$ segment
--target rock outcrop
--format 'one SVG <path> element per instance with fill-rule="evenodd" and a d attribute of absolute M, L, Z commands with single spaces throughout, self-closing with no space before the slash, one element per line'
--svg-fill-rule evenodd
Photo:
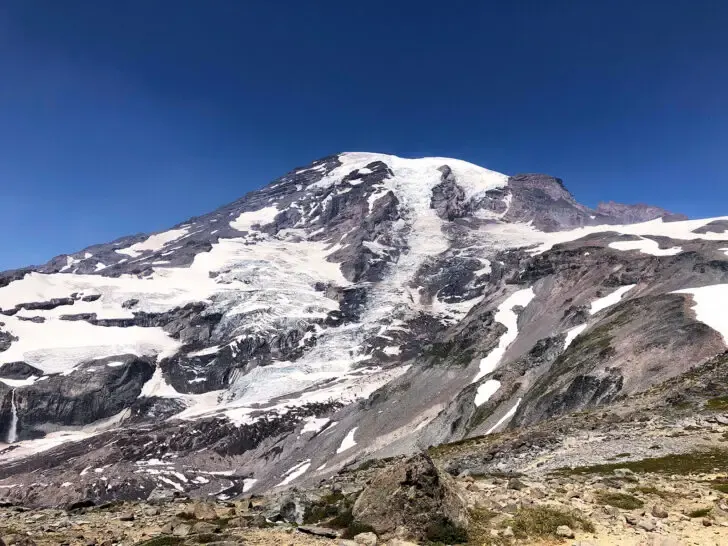
<path fill-rule="evenodd" d="M 467 528 L 468 522 L 468 512 L 465 500 L 450 476 L 440 472 L 429 456 L 424 454 L 415 456 L 380 472 L 362 492 L 354 505 L 353 515 L 356 521 L 371 526 L 378 535 L 389 536 L 409 537 L 424 541 L 434 535 L 439 527 Z"/>

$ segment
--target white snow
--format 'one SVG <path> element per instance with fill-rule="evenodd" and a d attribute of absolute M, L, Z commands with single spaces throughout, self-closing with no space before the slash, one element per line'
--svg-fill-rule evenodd
<path fill-rule="evenodd" d="M 189 227 L 184 227 L 179 229 L 175 229 L 152 235 L 145 240 L 125 248 L 116 250 L 117 253 L 126 255 L 133 258 L 139 257 L 144 251 L 156 251 L 160 250 L 170 243 L 186 235 L 189 231 Z"/>
<path fill-rule="evenodd" d="M 576 240 L 591 234 L 613 232 L 628 235 L 647 236 L 647 235 L 668 237 L 673 239 L 686 241 L 697 240 L 715 240 L 720 241 L 728 239 L 728 233 L 694 233 L 694 231 L 716 220 L 728 220 L 728 216 L 704 219 L 673 222 L 664 222 L 661 218 L 647 222 L 627 225 L 611 225 L 589 226 L 572 230 L 547 233 L 542 232 L 526 224 L 512 224 L 489 227 L 489 231 L 498 232 L 503 236 L 507 235 L 512 244 L 518 246 L 539 245 L 530 252 L 537 255 L 550 249 L 555 245 Z M 645 241 L 632 241 L 631 244 L 640 243 L 640 251 L 651 250 L 657 247 L 657 242 L 654 246 Z"/>
<path fill-rule="evenodd" d="M 190 267 L 158 269 L 148 279 L 126 274 L 116 278 L 93 275 L 44 274 L 32 273 L 0 289 L 0 308 L 11 308 L 21 303 L 67 297 L 73 293 L 97 293 L 103 297 L 93 302 L 78 301 L 72 306 L 62 306 L 52 310 L 33 312 L 47 319 L 41 324 L 18 320 L 17 316 L 5 319 L 7 330 L 21 339 L 0 355 L 0 363 L 23 360 L 49 373 L 62 371 L 80 360 L 109 357 L 124 353 L 151 356 L 175 351 L 180 345 L 160 328 L 121 328 L 94 326 L 83 321 L 59 321 L 60 314 L 96 313 L 99 318 L 130 318 L 134 313 L 121 307 L 124 301 L 134 298 L 140 300 L 138 311 L 161 312 L 195 301 L 208 301 L 214 294 L 217 308 L 231 315 L 256 314 L 254 322 L 266 330 L 279 330 L 284 323 L 324 317 L 339 304 L 313 288 L 316 281 L 330 282 L 342 286 L 348 284 L 337 264 L 325 260 L 329 252 L 324 243 L 283 241 L 267 237 L 255 245 L 248 244 L 245 238 L 221 240 L 210 252 L 198 254 Z M 226 273 L 211 277 L 210 272 L 221 270 Z M 269 310 L 267 318 L 259 315 L 261 310 Z"/>
<path fill-rule="evenodd" d="M 357 445 L 354 439 L 354 436 L 358 427 L 354 427 L 354 428 L 350 430 L 346 436 L 342 441 L 339 447 L 336 452 L 336 454 L 340 454 Z"/>
<path fill-rule="evenodd" d="M 16 317 L 3 317 L 7 328 L 20 339 L 12 344 L 10 348 L 0 354 L 0 363 L 23 361 L 42 370 L 46 374 L 62 372 L 71 369 L 79 362 L 109 357 L 129 353 L 141 356 L 173 353 L 181 345 L 160 328 L 127 327 L 129 328 L 96 326 L 82 321 L 64 321 L 52 318 L 44 323 L 36 323 L 20 320 Z"/>
<path fill-rule="evenodd" d="M 61 273 L 68 271 L 76 264 L 80 261 L 76 259 L 71 256 L 67 256 L 67 262 L 65 266 L 58 271 Z"/>
<path fill-rule="evenodd" d="M 593 301 L 590 308 L 590 314 L 593 315 L 600 311 L 616 304 L 620 302 L 624 295 L 637 285 L 630 285 L 622 286 L 608 295 Z"/>
<path fill-rule="evenodd" d="M 188 357 L 194 357 L 207 356 L 215 354 L 219 352 L 223 348 L 220 346 L 211 346 L 211 347 L 196 351 L 188 353 Z"/>
<path fill-rule="evenodd" d="M 583 324 L 570 329 L 566 333 L 566 337 L 564 345 L 564 350 L 569 347 L 573 340 L 577 337 L 587 328 L 587 324 Z"/>
<path fill-rule="evenodd" d="M 167 484 L 172 486 L 175 489 L 181 492 L 185 491 L 184 490 L 184 487 L 180 484 L 170 479 L 163 476 L 158 476 L 157 480 L 158 479 L 163 482 Z"/>
<path fill-rule="evenodd" d="M 619 241 L 610 243 L 608 246 L 614 249 L 623 251 L 638 250 L 643 253 L 658 256 L 670 256 L 678 254 L 682 252 L 682 247 L 673 247 L 666 249 L 660 249 L 658 244 L 654 239 L 640 238 L 639 240 L 629 241 Z"/>
<path fill-rule="evenodd" d="M 490 434 L 497 430 L 500 426 L 504 424 L 512 418 L 515 414 L 522 400 L 523 399 L 519 398 L 513 407 L 492 427 L 485 434 Z"/>
<path fill-rule="evenodd" d="M 331 420 L 327 418 L 317 418 L 314 416 L 307 418 L 304 422 L 304 426 L 301 431 L 301 435 L 302 434 L 309 432 L 317 433 L 325 427 Z"/>
<path fill-rule="evenodd" d="M 290 483 L 305 473 L 309 468 L 312 460 L 308 459 L 296 465 L 284 473 L 282 477 L 285 478 L 276 486 L 281 486 L 286 485 Z"/>
<path fill-rule="evenodd" d="M 695 304 L 693 308 L 696 314 L 697 320 L 705 324 L 722 335 L 724 341 L 728 344 L 728 307 L 728 284 L 719 284 L 709 286 L 679 290 L 673 293 L 692 295 Z"/>
<path fill-rule="evenodd" d="M 491 379 L 489 379 L 479 386 L 477 390 L 476 395 L 474 399 L 474 405 L 479 406 L 486 402 L 497 392 L 501 385 L 500 381 Z"/>
<path fill-rule="evenodd" d="M 255 211 L 242 213 L 234 220 L 230 222 L 231 227 L 240 231 L 249 231 L 256 225 L 264 225 L 272 222 L 277 214 L 280 212 L 276 206 L 270 206 Z"/>
<path fill-rule="evenodd" d="M 31 385 L 36 382 L 39 378 L 36 376 L 30 376 L 25 379 L 10 379 L 0 378 L 0 381 L 8 386 L 16 388 L 19 387 L 27 386 Z"/>
<path fill-rule="evenodd" d="M 170 385 L 166 382 L 161 368 L 157 367 L 155 370 L 151 379 L 145 383 L 139 396 L 139 398 L 147 397 L 174 398 L 180 398 L 185 396 L 178 392 Z"/>
<path fill-rule="evenodd" d="M 495 370 L 510 344 L 517 338 L 518 334 L 518 325 L 517 327 L 518 316 L 512 309 L 517 306 L 527 307 L 535 296 L 532 287 L 515 292 L 500 304 L 494 318 L 498 322 L 504 325 L 507 329 L 505 333 L 500 338 L 498 346 L 491 351 L 485 358 L 481 359 L 479 372 L 473 380 L 473 382 L 477 382 L 483 377 Z"/>

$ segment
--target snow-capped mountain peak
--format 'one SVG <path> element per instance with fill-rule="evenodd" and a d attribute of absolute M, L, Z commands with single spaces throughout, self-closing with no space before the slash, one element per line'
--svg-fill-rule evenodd
<path fill-rule="evenodd" d="M 615 309 L 646 296 L 676 324 L 695 323 L 673 303 L 691 297 L 680 291 L 728 281 L 722 267 L 728 242 L 728 219 L 688 220 L 655 207 L 608 204 L 593 210 L 578 203 L 558 178 L 535 174 L 507 176 L 464 161 L 447 158 L 406 159 L 389 155 L 352 152 L 327 157 L 291 172 L 231 204 L 160 233 L 128 237 L 57 257 L 44 266 L 0 273 L 0 433 L 14 448 L 1 454 L 9 467 L 22 469 L 30 452 L 71 449 L 64 442 L 84 439 L 86 464 L 98 460 L 111 438 L 115 442 L 116 472 L 127 485 L 108 485 L 101 497 L 148 496 L 150 487 L 191 489 L 206 495 L 221 483 L 184 482 L 149 471 L 148 461 L 172 456 L 176 472 L 218 472 L 236 469 L 240 491 L 295 483 L 333 471 L 357 457 L 408 452 L 417 447 L 531 421 L 576 406 L 594 404 L 649 382 L 642 370 L 616 374 L 612 356 L 594 356 L 581 340 Z M 81 463 L 56 464 L 39 454 L 34 462 L 63 484 Z M 600 395 L 569 395 L 578 368 Z M 703 344 L 685 364 L 723 345 L 722 337 L 702 331 Z M 576 350 L 585 358 L 566 366 L 560 361 Z M 161 442 L 134 442 L 134 433 L 165 439 Z M 627 341 L 609 354 L 626 359 Z"/>

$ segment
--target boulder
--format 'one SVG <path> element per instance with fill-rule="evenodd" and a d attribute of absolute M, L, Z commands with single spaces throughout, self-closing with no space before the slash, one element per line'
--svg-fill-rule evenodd
<path fill-rule="evenodd" d="M 378 542 L 378 538 L 376 534 L 371 532 L 367 532 L 365 533 L 361 533 L 354 536 L 354 540 L 358 545 L 363 546 L 377 546 Z"/>
<path fill-rule="evenodd" d="M 218 532 L 220 530 L 219 526 L 209 522 L 203 521 L 197 521 L 192 527 L 192 532 L 196 534 L 210 534 Z"/>
<path fill-rule="evenodd" d="M 180 537 L 185 537 L 189 535 L 192 531 L 192 526 L 186 523 L 182 523 L 177 525 L 173 528 L 172 535 Z"/>
<path fill-rule="evenodd" d="M 198 502 L 186 508 L 183 512 L 181 516 L 189 519 L 206 520 L 214 520 L 218 518 L 214 505 L 202 502 Z"/>
<path fill-rule="evenodd" d="M 556 532 L 557 536 L 564 538 L 571 539 L 575 536 L 574 532 L 570 527 L 565 525 L 560 525 L 562 526 L 558 526 Z"/>
<path fill-rule="evenodd" d="M 428 455 L 420 454 L 391 466 L 379 473 L 361 493 L 353 507 L 353 514 L 355 521 L 371 526 L 377 535 L 392 536 L 395 531 L 420 540 L 427 540 L 433 533 L 433 528 L 440 526 L 467 527 L 468 522 L 466 501 L 449 475 L 440 471 Z"/>

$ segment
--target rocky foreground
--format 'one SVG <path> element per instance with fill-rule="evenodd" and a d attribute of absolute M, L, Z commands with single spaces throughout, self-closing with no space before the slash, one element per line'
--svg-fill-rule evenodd
<path fill-rule="evenodd" d="M 698 416 L 685 416 L 689 402 L 682 400 L 673 414 L 647 419 L 638 402 L 549 422 L 539 428 L 525 429 L 434 447 L 420 455 L 368 462 L 344 470 L 313 489 L 291 490 L 265 496 L 250 496 L 226 502 L 207 502 L 182 497 L 154 502 L 123 502 L 94 505 L 91 501 L 72 504 L 62 509 L 29 509 L 18 505 L 0 508 L 0 534 L 5 545 L 133 545 L 137 546 L 196 545 L 368 545 L 459 544 L 488 545 L 533 544 L 608 545 L 720 545 L 728 543 L 728 442 L 728 398 L 710 398 Z M 549 438 L 558 431 L 564 434 L 557 448 L 549 447 Z M 564 464 L 555 469 L 553 458 Z M 614 454 L 620 445 L 626 451 Z M 578 465 L 591 460 L 601 463 Z"/>

